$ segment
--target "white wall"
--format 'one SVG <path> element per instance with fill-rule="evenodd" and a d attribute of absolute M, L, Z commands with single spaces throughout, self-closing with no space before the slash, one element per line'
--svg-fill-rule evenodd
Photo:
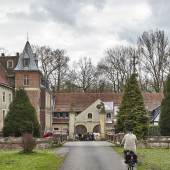
<path fill-rule="evenodd" d="M 13 98 L 12 90 L 10 88 L 0 85 L 0 130 L 1 132 L 4 124 L 4 117 L 3 112 L 5 113 L 5 117 L 8 111 L 9 106 Z M 3 93 L 5 93 L 5 101 L 3 101 Z M 10 98 L 11 95 L 11 100 Z"/>
<path fill-rule="evenodd" d="M 44 101 L 46 101 L 45 112 L 45 129 L 48 130 L 52 128 L 52 103 L 50 102 L 52 102 L 51 98 L 51 94 L 47 91 L 45 93 L 46 100 Z"/>

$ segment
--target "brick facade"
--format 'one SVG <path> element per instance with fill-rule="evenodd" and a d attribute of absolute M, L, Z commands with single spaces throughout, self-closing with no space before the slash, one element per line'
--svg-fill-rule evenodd
<path fill-rule="evenodd" d="M 37 117 L 40 123 L 42 132 L 47 129 L 50 129 L 52 125 L 52 109 L 51 94 L 47 87 L 46 87 L 42 84 L 42 80 L 43 76 L 38 67 L 38 59 L 34 53 L 33 52 L 31 46 L 27 40 L 23 51 L 21 54 L 17 53 L 16 56 L 5 56 L 5 54 L 1 54 L 0 59 L 0 70 L 2 69 L 6 71 L 2 72 L 4 73 L 0 72 L 1 77 L 5 78 L 6 81 L 9 85 L 11 87 L 15 90 L 19 88 L 24 88 L 26 91 L 31 103 L 35 109 L 36 111 Z M 24 64 L 26 60 L 28 61 L 27 65 Z"/>
<path fill-rule="evenodd" d="M 10 86 L 13 87 L 15 86 L 15 78 L 14 69 L 16 66 L 18 62 L 19 57 L 19 53 L 16 54 L 16 56 L 6 56 L 2 53 L 0 57 L 0 63 L 6 71 L 6 77 Z M 8 68 L 7 65 L 8 65 L 8 61 L 12 61 L 13 64 L 11 65 L 14 67 Z"/>
<path fill-rule="evenodd" d="M 28 71 L 15 71 L 15 88 L 25 87 L 26 88 L 35 88 L 40 89 L 41 78 L 42 76 L 40 72 Z M 29 80 L 29 85 L 24 85 L 24 76 L 28 76 Z"/>
<path fill-rule="evenodd" d="M 20 88 L 24 88 L 26 91 L 31 103 L 35 109 L 37 114 L 37 117 L 40 123 L 40 101 L 41 103 L 40 94 L 41 91 L 40 86 L 41 74 L 38 72 L 21 71 L 16 71 L 15 74 L 15 87 L 16 89 Z M 29 78 L 29 83 L 28 85 L 24 85 L 24 76 L 28 76 Z"/>

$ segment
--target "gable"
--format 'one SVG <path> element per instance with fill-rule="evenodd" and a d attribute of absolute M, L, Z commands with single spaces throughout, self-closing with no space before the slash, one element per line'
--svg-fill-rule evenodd
<path fill-rule="evenodd" d="M 102 102 L 99 98 L 98 100 L 93 103 L 87 108 L 79 114 L 76 116 L 76 122 L 86 122 L 90 121 L 95 122 L 99 121 L 99 115 L 98 110 L 96 106 Z M 88 114 L 92 114 L 92 118 L 90 119 L 88 118 Z"/>

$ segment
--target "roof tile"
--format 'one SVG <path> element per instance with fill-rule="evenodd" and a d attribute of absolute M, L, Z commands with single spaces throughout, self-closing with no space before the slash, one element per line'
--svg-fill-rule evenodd
<path fill-rule="evenodd" d="M 98 99 L 102 100 L 104 102 L 112 102 L 115 104 L 113 105 L 119 106 L 121 102 L 122 98 L 122 94 L 120 93 L 110 93 L 106 92 L 108 93 L 56 93 L 55 100 L 56 105 L 55 106 L 55 111 L 65 111 L 69 112 L 72 109 L 77 112 L 82 111 Z M 143 93 L 144 101 L 146 108 L 146 109 L 150 111 L 154 109 L 160 105 L 163 98 L 163 94 L 161 93 Z"/>

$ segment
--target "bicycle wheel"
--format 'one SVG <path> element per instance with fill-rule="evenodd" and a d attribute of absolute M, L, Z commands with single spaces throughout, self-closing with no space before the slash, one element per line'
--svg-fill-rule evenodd
<path fill-rule="evenodd" d="M 128 170 L 133 170 L 133 166 L 128 166 Z"/>

